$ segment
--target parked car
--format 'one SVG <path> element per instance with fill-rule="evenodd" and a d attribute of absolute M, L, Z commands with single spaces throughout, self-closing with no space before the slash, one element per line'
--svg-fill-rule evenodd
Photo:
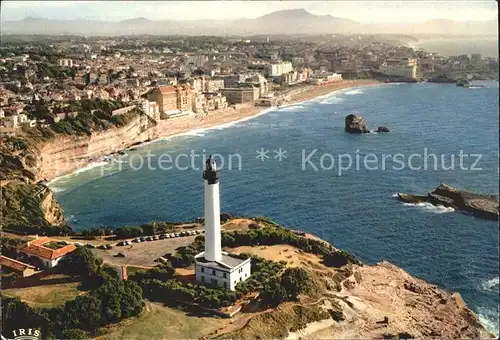
<path fill-rule="evenodd" d="M 96 246 L 92 244 L 88 243 L 90 244 L 86 244 L 86 247 L 91 248 L 96 248 Z"/>
<path fill-rule="evenodd" d="M 119 253 L 114 256 L 116 257 L 125 257 L 127 256 L 123 253 Z"/>
<path fill-rule="evenodd" d="M 83 244 L 79 242 L 75 242 L 74 245 L 78 247 L 84 246 L 83 245 Z"/>
<path fill-rule="evenodd" d="M 112 245 L 108 244 L 104 246 L 107 248 L 105 249 L 111 249 L 114 247 Z"/>
<path fill-rule="evenodd" d="M 182 235 L 179 233 L 175 233 L 175 237 L 179 237 Z"/>
<path fill-rule="evenodd" d="M 175 238 L 176 237 L 175 233 L 171 233 L 169 234 L 171 238 Z"/>
<path fill-rule="evenodd" d="M 161 234 L 160 236 L 159 234 L 159 239 L 165 239 L 166 237 L 166 235 L 165 234 Z"/>
<path fill-rule="evenodd" d="M 157 235 L 156 234 L 153 238 L 155 239 L 153 240 L 158 240 L 161 238 Z"/>
<path fill-rule="evenodd" d="M 143 242 L 147 240 L 147 237 L 143 236 L 144 237 L 140 237 L 140 240 Z"/>
<path fill-rule="evenodd" d="M 126 242 L 125 241 L 121 241 L 116 244 L 118 246 L 125 246 L 126 244 Z"/>
<path fill-rule="evenodd" d="M 132 242 L 139 243 L 141 242 L 141 239 L 139 238 L 134 238 L 136 239 L 132 240 Z"/>
<path fill-rule="evenodd" d="M 97 248 L 104 250 L 108 249 L 107 248 L 106 245 L 102 244 L 104 245 L 101 245 Z"/>

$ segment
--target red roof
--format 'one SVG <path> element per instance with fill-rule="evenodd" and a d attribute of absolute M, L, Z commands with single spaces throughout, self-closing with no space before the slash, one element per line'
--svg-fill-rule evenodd
<path fill-rule="evenodd" d="M 48 260 L 53 260 L 61 257 L 75 250 L 76 246 L 72 244 L 67 245 L 58 249 L 51 249 L 42 245 L 51 242 L 57 242 L 57 240 L 51 239 L 47 237 L 43 237 L 29 242 L 21 248 L 19 250 L 24 253 Z"/>
<path fill-rule="evenodd" d="M 176 88 L 174 86 L 168 85 L 161 85 L 163 86 L 159 86 L 159 89 L 161 93 L 167 93 L 176 92 Z"/>

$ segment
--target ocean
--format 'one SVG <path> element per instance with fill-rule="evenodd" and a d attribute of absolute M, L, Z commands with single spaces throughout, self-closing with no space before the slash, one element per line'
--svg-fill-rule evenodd
<path fill-rule="evenodd" d="M 469 55 L 473 53 L 479 53 L 484 57 L 498 58 L 498 37 L 488 38 L 475 37 L 473 38 L 449 39 L 435 39 L 423 40 L 415 45 L 414 43 L 415 48 L 419 48 L 429 52 L 438 53 L 446 57 L 454 55 L 466 54 Z"/>
<path fill-rule="evenodd" d="M 385 84 L 347 89 L 309 101 L 272 110 L 253 118 L 209 129 L 192 131 L 183 135 L 158 141 L 127 152 L 120 162 L 94 165 L 50 183 L 72 226 L 77 230 L 85 227 L 137 225 L 154 220 L 190 220 L 203 215 L 202 157 L 213 153 L 221 169 L 221 210 L 238 215 L 267 216 L 284 225 L 313 233 L 369 263 L 387 260 L 403 268 L 413 275 L 452 291 L 458 291 L 491 331 L 498 332 L 499 294 L 499 229 L 497 223 L 473 217 L 442 207 L 403 204 L 393 197 L 398 192 L 424 194 L 442 183 L 486 194 L 498 194 L 498 146 L 499 134 L 497 82 L 487 82 L 484 88 L 459 88 L 452 84 Z M 355 135 L 344 133 L 344 117 L 351 113 L 363 114 L 371 130 L 382 124 L 392 130 L 388 133 Z"/>

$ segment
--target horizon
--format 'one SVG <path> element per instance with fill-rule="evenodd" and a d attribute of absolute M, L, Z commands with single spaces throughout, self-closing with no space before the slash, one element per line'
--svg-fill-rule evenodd
<path fill-rule="evenodd" d="M 337 1 L 333 2 L 321 1 L 210 1 L 125 1 L 121 2 L 109 1 L 22 1 L 10 0 L 2 2 L 2 9 L 0 17 L 2 21 L 19 21 L 29 18 L 52 20 L 82 20 L 112 22 L 143 18 L 153 21 L 166 20 L 186 21 L 193 20 L 223 20 L 254 19 L 277 11 L 294 10 L 304 10 L 315 15 L 330 15 L 334 17 L 351 20 L 361 23 L 372 24 L 419 23 L 434 20 L 475 21 L 488 21 L 496 19 L 498 12 L 495 1 L 445 1 L 441 0 L 432 2 L 416 1 L 405 2 L 399 1 L 367 1 L 362 3 L 351 1 Z"/>

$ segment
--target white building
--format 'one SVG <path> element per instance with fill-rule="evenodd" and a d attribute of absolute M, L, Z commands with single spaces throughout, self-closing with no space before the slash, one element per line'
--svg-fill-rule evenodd
<path fill-rule="evenodd" d="M 273 63 L 268 66 L 268 77 L 275 77 L 280 76 L 283 74 L 288 73 L 293 70 L 292 63 L 290 62 L 285 62 L 281 62 Z"/>
<path fill-rule="evenodd" d="M 416 80 L 417 66 L 418 65 L 414 64 L 410 66 L 396 66 L 384 65 L 380 66 L 379 71 L 381 73 L 385 75 L 407 79 Z"/>
<path fill-rule="evenodd" d="M 217 171 L 215 163 L 210 156 L 206 163 L 206 167 L 203 176 L 204 180 L 205 230 L 205 251 L 195 256 L 196 268 L 196 281 L 216 287 L 223 287 L 227 289 L 234 290 L 238 282 L 244 281 L 250 277 L 251 273 L 251 258 L 244 260 L 222 251 L 221 244 L 220 217 L 219 186 L 219 172 Z"/>
<path fill-rule="evenodd" d="M 60 66 L 69 67 L 73 67 L 73 60 L 71 59 L 59 59 L 58 61 L 58 65 Z"/>
<path fill-rule="evenodd" d="M 155 120 L 159 120 L 159 108 L 156 102 L 152 101 L 147 101 L 149 100 L 145 99 L 141 101 L 141 108 L 143 112 L 151 118 Z"/>

